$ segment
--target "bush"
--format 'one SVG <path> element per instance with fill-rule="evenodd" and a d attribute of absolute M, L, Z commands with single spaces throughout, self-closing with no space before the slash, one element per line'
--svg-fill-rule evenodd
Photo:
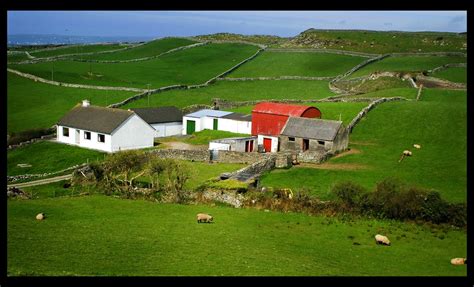
<path fill-rule="evenodd" d="M 16 133 L 14 132 L 10 134 L 7 138 L 7 146 L 10 145 L 14 145 L 19 144 L 19 143 L 28 141 L 35 138 L 39 138 L 42 136 L 52 134 L 55 132 L 55 128 L 39 128 L 35 129 L 31 129 Z"/>
<path fill-rule="evenodd" d="M 351 210 L 356 207 L 360 207 L 361 199 L 366 192 L 362 186 L 357 184 L 350 181 L 346 181 L 344 182 L 340 182 L 333 186 L 332 191 L 337 197 L 339 202 L 342 203 L 342 207 L 347 210 Z"/>

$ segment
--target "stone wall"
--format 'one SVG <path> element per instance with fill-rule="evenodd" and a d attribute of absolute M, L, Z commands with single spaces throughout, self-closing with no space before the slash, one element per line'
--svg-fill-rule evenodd
<path fill-rule="evenodd" d="M 56 137 L 55 131 L 53 134 L 48 135 L 44 135 L 39 138 L 34 138 L 24 142 L 14 145 L 9 145 L 7 146 L 7 150 L 11 150 L 27 145 L 37 142 L 42 141 L 53 139 L 57 138 Z"/>
<path fill-rule="evenodd" d="M 283 48 L 285 49 L 279 48 L 269 48 L 266 50 L 274 52 L 307 52 L 324 53 L 337 54 L 353 56 L 366 57 L 371 57 L 369 58 L 380 56 L 379 54 L 374 54 L 361 52 L 351 51 L 332 49 L 328 49 L 306 48 Z"/>
<path fill-rule="evenodd" d="M 202 194 L 203 199 L 212 201 L 216 201 L 225 203 L 231 205 L 236 208 L 240 208 L 242 205 L 245 199 L 243 195 L 233 190 L 205 190 Z"/>
<path fill-rule="evenodd" d="M 248 164 L 257 162 L 270 157 L 270 154 L 266 153 L 248 152 L 242 152 L 232 151 L 220 150 L 218 153 L 218 157 L 217 162 L 224 163 L 243 163 Z"/>
<path fill-rule="evenodd" d="M 40 178 L 54 175 L 63 173 L 67 171 L 72 170 L 71 171 L 87 165 L 87 163 L 85 163 L 81 164 L 75 165 L 59 171 L 47 173 L 39 174 L 25 174 L 13 176 L 7 176 L 7 180 L 9 183 L 13 183 L 17 181 L 22 180 L 36 178 Z"/>
<path fill-rule="evenodd" d="M 319 77 L 299 76 L 280 76 L 278 77 L 257 77 L 251 78 L 247 77 L 237 78 L 219 78 L 216 80 L 223 81 L 248 81 L 269 80 L 330 80 L 335 78 L 333 77 Z"/>
<path fill-rule="evenodd" d="M 153 150 L 149 151 L 149 153 L 158 155 L 159 157 L 164 158 L 171 158 L 175 159 L 186 160 L 206 162 L 210 161 L 210 154 L 209 150 L 188 150 L 168 149 L 160 149 L 156 150 Z"/>
<path fill-rule="evenodd" d="M 327 160 L 335 154 L 330 151 L 325 152 L 321 151 L 307 151 L 305 152 L 299 152 L 296 157 L 298 162 L 309 163 L 316 163 L 318 164 L 323 162 Z"/>
<path fill-rule="evenodd" d="M 225 177 L 238 180 L 245 181 L 259 176 L 262 172 L 270 170 L 275 168 L 276 158 L 276 154 L 269 154 L 269 156 L 248 166 L 233 172 L 229 173 L 225 173 Z"/>

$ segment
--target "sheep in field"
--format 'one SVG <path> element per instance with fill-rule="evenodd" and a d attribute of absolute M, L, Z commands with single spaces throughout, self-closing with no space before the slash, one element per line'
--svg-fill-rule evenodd
<path fill-rule="evenodd" d="M 404 150 L 401 157 L 399 161 L 400 163 L 404 158 L 404 157 L 408 156 L 412 156 L 412 152 L 408 150 Z"/>
<path fill-rule="evenodd" d="M 421 147 L 419 144 L 414 144 L 413 146 L 418 149 L 422 148 Z"/>
<path fill-rule="evenodd" d="M 463 265 L 467 263 L 467 259 L 463 258 L 455 258 L 451 259 L 451 264 L 456 265 Z"/>
<path fill-rule="evenodd" d="M 203 222 L 210 223 L 213 221 L 213 217 L 211 215 L 202 213 L 198 213 L 200 214 L 197 214 L 197 222 L 199 223 Z"/>
<path fill-rule="evenodd" d="M 385 236 L 378 234 L 375 237 L 375 239 L 377 244 L 381 244 L 390 246 L 391 244 L 388 238 Z"/>
<path fill-rule="evenodd" d="M 36 218 L 37 220 L 41 220 L 45 219 L 45 217 L 44 213 L 41 213 L 37 214 Z"/>

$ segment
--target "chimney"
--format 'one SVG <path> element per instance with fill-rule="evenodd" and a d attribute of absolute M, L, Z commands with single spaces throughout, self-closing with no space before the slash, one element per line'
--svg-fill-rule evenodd
<path fill-rule="evenodd" d="M 82 107 L 86 107 L 90 106 L 90 101 L 88 100 L 83 100 L 82 103 Z"/>

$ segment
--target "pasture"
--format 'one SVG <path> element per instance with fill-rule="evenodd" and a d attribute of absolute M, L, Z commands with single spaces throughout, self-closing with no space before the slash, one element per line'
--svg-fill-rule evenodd
<path fill-rule="evenodd" d="M 38 58 L 43 58 L 59 56 L 71 54 L 92 53 L 122 49 L 131 46 L 128 44 L 117 44 L 100 44 L 78 45 L 66 45 L 62 47 L 46 50 L 37 51 L 33 50 L 29 52 L 31 56 Z"/>
<path fill-rule="evenodd" d="M 168 54 L 161 57 L 146 61 L 122 63 L 91 63 L 62 60 L 24 65 L 12 64 L 12 68 L 50 80 L 54 69 L 54 81 L 70 83 L 93 85 L 133 87 L 145 89 L 150 88 L 158 88 L 171 85 L 184 84 L 182 85 L 201 84 L 234 66 L 252 55 L 258 50 L 255 46 L 240 44 L 209 44 Z"/>
<path fill-rule="evenodd" d="M 18 132 L 35 128 L 48 128 L 52 126 L 68 111 L 84 99 L 89 99 L 93 105 L 104 106 L 121 101 L 135 94 L 134 92 L 118 91 L 111 91 L 87 89 L 70 88 L 51 85 L 30 80 L 8 72 L 7 77 L 7 128 L 8 132 Z"/>
<path fill-rule="evenodd" d="M 181 38 L 164 38 L 145 43 L 145 44 L 136 46 L 126 50 L 109 53 L 100 54 L 89 56 L 90 55 L 80 56 L 81 55 L 73 57 L 75 58 L 90 60 L 90 59 L 97 60 L 127 60 L 143 58 L 155 56 L 170 50 L 176 48 L 193 44 L 198 42 L 187 39 Z"/>
<path fill-rule="evenodd" d="M 70 167 L 74 165 L 103 159 L 105 154 L 101 152 L 53 142 L 42 141 L 7 151 L 7 175 L 32 174 L 54 172 Z M 30 164 L 32 167 L 19 167 L 18 164 Z"/>
<path fill-rule="evenodd" d="M 218 81 L 206 87 L 196 89 L 184 90 L 185 89 L 167 91 L 151 95 L 149 99 L 151 107 L 158 106 L 166 106 L 173 105 L 181 108 L 195 104 L 213 105 L 212 99 L 217 98 L 232 101 L 247 101 L 258 100 L 281 99 L 320 99 L 335 95 L 329 90 L 328 81 L 285 80 L 266 80 L 264 81 Z M 148 106 L 148 97 L 131 102 L 120 108 L 135 108 Z"/>
<path fill-rule="evenodd" d="M 161 204 L 139 200 L 127 200 L 99 195 L 80 197 L 65 197 L 30 200 L 8 200 L 7 241 L 7 275 L 12 276 L 246 276 L 254 275 L 285 276 L 466 276 L 466 266 L 451 266 L 450 259 L 454 257 L 466 257 L 466 231 L 451 229 L 434 229 L 409 223 L 381 220 L 361 219 L 346 221 L 334 218 L 293 213 L 266 212 L 253 209 L 237 209 L 221 206 Z M 196 215 L 199 211 L 212 214 L 215 219 L 213 224 L 196 224 Z M 374 236 L 377 232 L 385 234 L 393 241 L 391 247 L 375 245 Z M 35 215 L 43 211 L 47 216 L 46 220 L 39 222 L 35 220 Z M 385 265 L 380 268 L 380 261 Z"/>
<path fill-rule="evenodd" d="M 333 158 L 317 168 L 313 166 L 305 166 L 294 167 L 288 170 L 274 170 L 262 177 L 261 184 L 265 186 L 300 188 L 304 184 L 312 194 L 324 199 L 331 199 L 330 187 L 338 182 L 350 180 L 358 183 L 372 190 L 376 183 L 388 177 L 396 177 L 408 183 L 439 191 L 443 199 L 453 202 L 466 202 L 467 161 L 466 124 L 466 92 L 426 89 L 423 93 L 422 100 L 418 102 L 409 101 L 384 103 L 372 110 L 354 129 L 350 137 L 351 153 L 345 156 Z M 399 163 L 401 152 L 407 148 L 414 154 Z M 421 149 L 414 149 L 412 144 L 421 144 Z M 452 148 L 447 148 L 447 140 Z"/>
<path fill-rule="evenodd" d="M 287 52 L 265 51 L 252 61 L 240 67 L 234 72 L 228 76 L 232 78 L 247 77 L 268 77 L 291 76 L 329 77 L 334 77 L 345 72 L 365 60 L 366 58 L 361 57 L 326 53 L 304 52 Z"/>
<path fill-rule="evenodd" d="M 353 78 L 365 75 L 368 75 L 374 72 L 386 71 L 401 72 L 421 72 L 429 70 L 446 64 L 453 63 L 466 63 L 467 59 L 466 57 L 456 56 L 400 56 L 394 57 L 392 56 L 368 65 L 358 70 L 349 76 L 349 78 Z"/>
<path fill-rule="evenodd" d="M 447 80 L 458 83 L 467 83 L 467 68 L 463 67 L 451 67 L 446 69 L 440 70 L 434 73 L 430 74 L 430 76 Z"/>

